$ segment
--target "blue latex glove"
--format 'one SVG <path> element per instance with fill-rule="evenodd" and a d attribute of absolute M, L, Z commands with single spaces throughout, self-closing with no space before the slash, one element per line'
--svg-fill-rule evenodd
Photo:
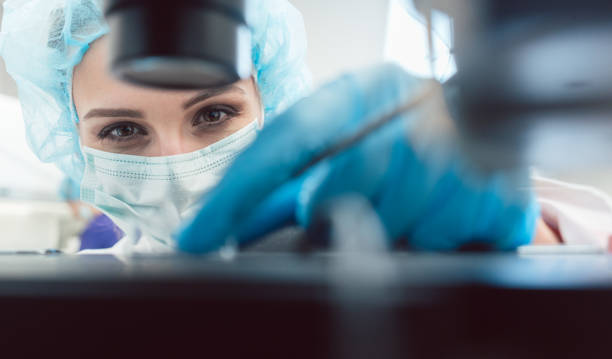
<path fill-rule="evenodd" d="M 317 165 L 305 174 L 296 205 L 299 222 L 307 227 L 315 216 L 328 202 L 345 194 L 358 193 L 369 199 L 380 218 L 391 240 L 405 236 L 415 248 L 445 250 L 454 249 L 472 240 L 488 241 L 499 249 L 509 249 L 530 242 L 539 212 L 531 193 L 527 190 L 528 176 L 498 174 L 482 177 L 468 170 L 458 151 L 447 152 L 443 161 L 437 160 L 426 151 L 416 151 L 410 135 L 423 112 L 415 111 L 403 119 L 388 124 L 355 146 Z M 239 156 L 218 186 L 205 199 L 205 205 L 193 222 L 184 228 L 178 239 L 179 247 L 186 251 L 199 253 L 214 250 L 223 245 L 229 236 L 234 236 L 248 220 L 268 213 L 255 213 L 263 204 L 270 203 L 271 194 L 291 180 L 291 176 L 324 149 L 402 104 L 422 88 L 424 81 L 412 77 L 394 65 L 385 65 L 364 72 L 346 75 L 293 106 L 262 131 L 254 144 Z M 267 208 L 271 216 L 275 216 L 274 210 Z"/>

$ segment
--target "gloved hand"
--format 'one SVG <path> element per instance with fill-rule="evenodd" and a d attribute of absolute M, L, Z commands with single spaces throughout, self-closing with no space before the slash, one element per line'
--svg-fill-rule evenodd
<path fill-rule="evenodd" d="M 384 126 L 357 144 L 339 154 L 319 163 L 298 180 L 300 192 L 296 203 L 299 222 L 306 227 L 329 202 L 345 194 L 357 193 L 368 199 L 378 214 L 391 241 L 404 236 L 415 249 L 451 250 L 474 240 L 487 241 L 499 249 L 509 249 L 530 242 L 539 210 L 528 187 L 527 173 L 481 175 L 469 169 L 469 164 L 453 146 L 419 145 L 417 128 L 428 113 L 416 110 Z M 425 81 L 411 77 L 394 65 L 385 65 L 360 73 L 346 75 L 293 106 L 262 131 L 254 144 L 238 157 L 218 186 L 206 196 L 203 208 L 193 221 L 184 228 L 178 239 L 179 248 L 191 252 L 207 252 L 218 248 L 250 218 L 266 215 L 265 209 L 254 215 L 255 210 L 268 201 L 271 194 L 292 180 L 293 175 L 319 153 L 374 120 L 400 106 L 422 89 Z"/>

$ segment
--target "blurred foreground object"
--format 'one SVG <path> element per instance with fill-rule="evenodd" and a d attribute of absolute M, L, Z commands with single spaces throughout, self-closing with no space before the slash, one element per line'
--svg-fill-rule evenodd
<path fill-rule="evenodd" d="M 612 257 L 607 255 L 528 257 L 511 254 L 422 254 L 394 253 L 381 257 L 373 256 L 361 261 L 361 269 L 351 272 L 354 253 L 302 255 L 253 253 L 239 255 L 230 263 L 214 255 L 205 259 L 193 256 L 137 257 L 121 259 L 111 256 L 0 256 L 0 303 L 4 309 L 4 319 L 0 323 L 0 334 L 4 341 L 4 350 L 19 350 L 21 356 L 48 355 L 49 348 L 70 337 L 70 349 L 76 353 L 92 351 L 92 338 L 105 338 L 112 332 L 113 345 L 97 345 L 96 354 L 113 356 L 120 347 L 122 355 L 185 357 L 204 350 L 209 358 L 502 358 L 602 358 L 609 349 L 609 324 L 612 320 Z"/>
<path fill-rule="evenodd" d="M 612 158 L 612 76 L 608 66 L 612 61 L 612 2 L 604 0 L 564 1 L 446 0 L 414 0 L 415 7 L 430 20 L 438 12 L 447 13 L 452 19 L 453 36 L 452 49 L 459 72 L 447 85 L 452 101 L 457 109 L 455 114 L 462 132 L 463 146 L 483 167 L 514 167 L 530 164 L 553 168 L 570 166 L 581 167 L 610 162 Z"/>

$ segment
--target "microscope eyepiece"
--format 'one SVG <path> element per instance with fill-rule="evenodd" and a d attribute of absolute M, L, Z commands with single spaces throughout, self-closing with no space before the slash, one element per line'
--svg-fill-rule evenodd
<path fill-rule="evenodd" d="M 104 13 L 110 28 L 111 48 L 110 68 L 113 74 L 122 80 L 144 86 L 172 89 L 189 89 L 219 86 L 235 82 L 250 75 L 252 66 L 250 33 L 245 20 L 245 0 L 175 0 L 171 2 L 156 0 L 105 0 Z"/>

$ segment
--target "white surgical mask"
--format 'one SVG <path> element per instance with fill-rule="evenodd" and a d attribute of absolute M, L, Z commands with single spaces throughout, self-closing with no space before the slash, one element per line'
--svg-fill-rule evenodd
<path fill-rule="evenodd" d="M 137 235 L 140 240 L 153 241 L 144 247 L 175 247 L 172 234 L 184 220 L 195 215 L 199 208 L 201 197 L 216 185 L 234 158 L 239 154 L 256 138 L 257 120 L 235 133 L 213 144 L 195 152 L 173 156 L 159 157 L 147 157 L 110 153 L 86 147 L 82 148 L 85 159 L 85 169 L 81 187 L 81 199 L 96 206 L 111 218 L 129 237 Z M 128 238 L 136 242 L 136 238 Z"/>

